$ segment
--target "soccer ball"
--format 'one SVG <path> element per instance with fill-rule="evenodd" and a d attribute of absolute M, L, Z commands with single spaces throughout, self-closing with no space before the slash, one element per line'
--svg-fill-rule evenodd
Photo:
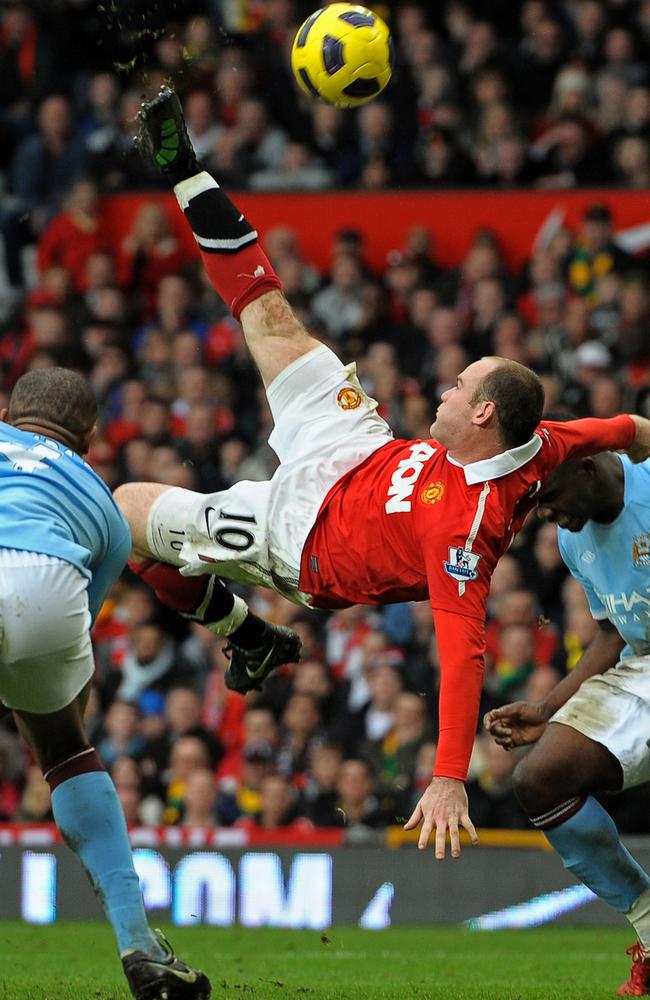
<path fill-rule="evenodd" d="M 298 31 L 292 47 L 291 58 L 292 70 L 301 89 L 309 95 L 339 107 L 354 107 L 362 105 L 376 97 L 387 85 L 392 73 L 392 46 L 388 27 L 378 15 L 362 6 L 338 2 L 316 11 L 307 18 Z"/>

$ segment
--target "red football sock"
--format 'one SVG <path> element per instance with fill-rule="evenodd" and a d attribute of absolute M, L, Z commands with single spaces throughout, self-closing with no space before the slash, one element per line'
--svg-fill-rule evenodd
<path fill-rule="evenodd" d="M 203 601 L 209 580 L 206 576 L 190 577 L 185 577 L 181 575 L 177 567 L 154 560 L 147 560 L 141 561 L 129 560 L 128 565 L 132 572 L 150 586 L 159 600 L 168 607 L 181 613 L 193 614 Z"/>
<path fill-rule="evenodd" d="M 201 251 L 201 256 L 212 285 L 230 309 L 233 316 L 238 320 L 244 307 L 266 292 L 283 287 L 264 252 L 258 244 L 254 243 L 233 255 L 226 255 Z"/>
<path fill-rule="evenodd" d="M 258 234 L 208 172 L 202 171 L 196 175 L 186 179 L 175 186 L 175 194 L 196 238 L 203 261 L 213 286 L 237 319 L 245 305 L 272 289 L 281 289 L 281 283 L 258 242 Z"/>

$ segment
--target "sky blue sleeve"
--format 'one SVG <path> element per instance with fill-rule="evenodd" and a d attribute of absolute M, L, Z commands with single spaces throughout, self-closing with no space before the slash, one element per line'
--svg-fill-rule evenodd
<path fill-rule="evenodd" d="M 119 543 L 114 545 L 107 555 L 94 569 L 92 579 L 88 587 L 89 606 L 93 625 L 101 608 L 113 585 L 120 575 L 125 566 L 131 550 L 131 536 L 128 528 Z"/>
<path fill-rule="evenodd" d="M 595 620 L 601 620 L 609 618 L 605 607 L 597 595 L 592 584 L 577 567 L 575 560 L 571 551 L 571 547 L 567 544 L 565 536 L 570 533 L 559 528 L 558 533 L 558 545 L 562 558 L 570 572 L 572 576 L 580 582 L 584 589 L 592 616 Z"/>

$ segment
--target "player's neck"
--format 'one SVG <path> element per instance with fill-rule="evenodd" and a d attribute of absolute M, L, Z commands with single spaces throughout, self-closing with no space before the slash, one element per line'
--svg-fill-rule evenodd
<path fill-rule="evenodd" d="M 29 419 L 21 419 L 19 418 L 11 422 L 13 426 L 20 430 L 40 435 L 54 440 L 79 453 L 79 442 L 76 436 L 56 424 L 45 420 L 37 422 Z"/>
<path fill-rule="evenodd" d="M 506 450 L 501 442 L 492 438 L 489 442 L 478 440 L 465 444 L 463 447 L 453 447 L 448 449 L 448 455 L 452 460 L 460 465 L 464 466 L 492 458 Z"/>

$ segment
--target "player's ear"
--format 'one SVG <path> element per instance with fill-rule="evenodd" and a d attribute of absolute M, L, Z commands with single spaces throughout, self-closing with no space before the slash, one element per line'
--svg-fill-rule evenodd
<path fill-rule="evenodd" d="M 7 418 L 8 418 L 8 413 L 9 411 L 7 407 L 3 407 L 0 411 L 0 422 L 9 422 Z"/>
<path fill-rule="evenodd" d="M 481 400 L 476 406 L 473 418 L 473 422 L 481 426 L 486 426 L 496 419 L 496 404 L 491 400 Z"/>
<path fill-rule="evenodd" d="M 85 434 L 81 440 L 80 445 L 80 454 L 85 455 L 88 453 L 91 443 L 97 432 L 97 425 L 93 425 Z"/>

